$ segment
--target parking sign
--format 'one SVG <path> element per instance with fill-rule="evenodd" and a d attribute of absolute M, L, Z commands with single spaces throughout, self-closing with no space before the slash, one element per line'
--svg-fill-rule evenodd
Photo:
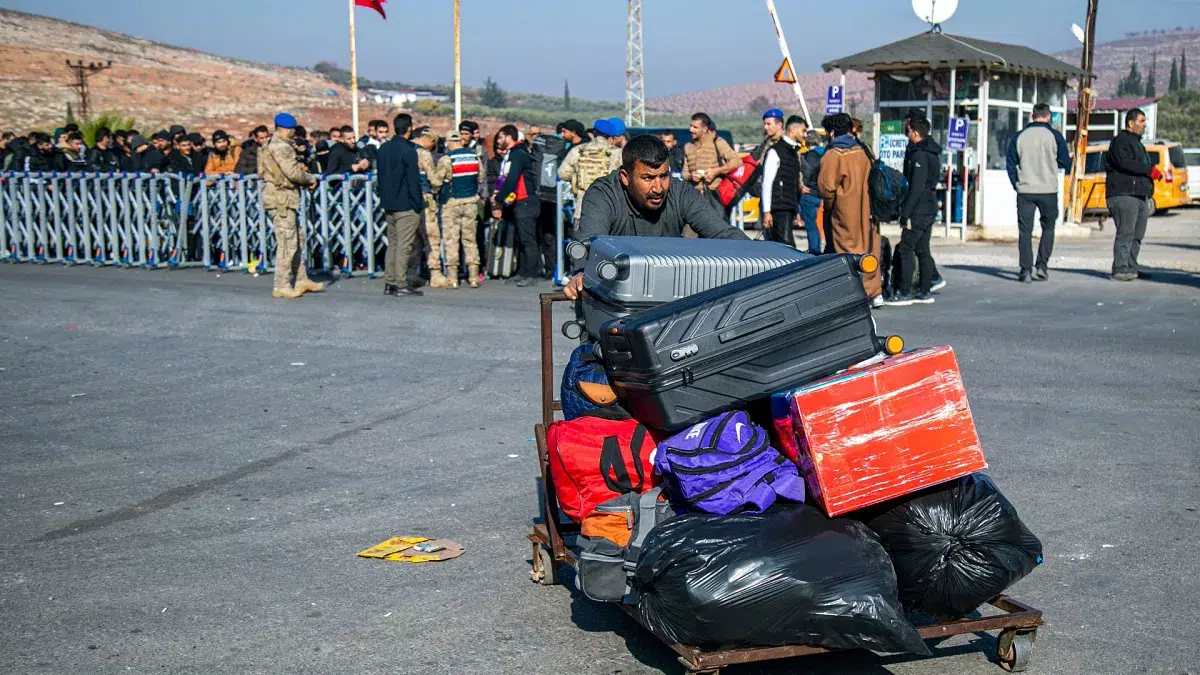
<path fill-rule="evenodd" d="M 965 117 L 956 117 L 950 119 L 949 131 L 947 138 L 947 149 L 953 151 L 961 151 L 966 149 L 968 141 L 969 119 Z"/>
<path fill-rule="evenodd" d="M 842 85 L 831 85 L 828 89 L 825 110 L 825 114 L 835 114 L 843 112 L 844 91 Z"/>

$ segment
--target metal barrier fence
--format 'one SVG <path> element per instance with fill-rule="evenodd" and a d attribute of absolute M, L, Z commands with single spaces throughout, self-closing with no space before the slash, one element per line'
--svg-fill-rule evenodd
<path fill-rule="evenodd" d="M 200 267 L 219 270 L 238 269 L 263 273 L 272 269 L 275 246 L 273 226 L 261 202 L 261 181 L 255 176 L 185 176 L 174 174 L 0 173 L 0 258 L 10 261 L 158 268 Z M 382 271 L 386 238 L 374 178 L 363 175 L 321 179 L 316 190 L 302 191 L 298 219 L 305 235 L 305 255 L 310 268 L 349 275 Z"/>
<path fill-rule="evenodd" d="M 153 268 L 202 267 L 207 270 L 272 271 L 275 247 L 272 223 L 261 203 L 261 181 L 255 176 L 186 176 L 173 174 L 24 173 L 0 172 L 0 259 L 11 261 Z M 323 177 L 314 191 L 302 190 L 298 218 L 306 244 L 303 252 L 309 269 L 352 275 L 381 273 L 387 244 L 384 217 L 373 176 Z M 560 182 L 556 191 L 554 279 L 564 284 L 567 274 L 563 257 L 573 202 L 570 185 Z M 740 203 L 729 218 L 732 226 L 743 227 Z M 487 245 L 487 238 L 478 242 L 482 250 Z"/>

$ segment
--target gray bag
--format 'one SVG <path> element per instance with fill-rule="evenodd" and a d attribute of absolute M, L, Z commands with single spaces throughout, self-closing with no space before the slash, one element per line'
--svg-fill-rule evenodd
<path fill-rule="evenodd" d="M 576 586 L 590 599 L 603 602 L 622 602 L 632 605 L 637 603 L 632 590 L 632 580 L 646 537 L 656 525 L 674 516 L 675 512 L 668 501 L 659 499 L 663 489 L 655 488 L 643 494 L 627 493 L 597 506 L 595 514 L 623 514 L 632 523 L 629 543 L 623 548 L 607 538 L 580 535 L 578 542 L 580 549 L 576 573 Z"/>
<path fill-rule="evenodd" d="M 573 272 L 583 271 L 585 292 L 580 303 L 580 314 L 583 329 L 594 338 L 598 338 L 601 327 L 606 322 L 810 257 L 804 253 L 784 244 L 762 241 L 657 237 L 596 236 L 586 242 L 574 242 L 567 249 Z"/>

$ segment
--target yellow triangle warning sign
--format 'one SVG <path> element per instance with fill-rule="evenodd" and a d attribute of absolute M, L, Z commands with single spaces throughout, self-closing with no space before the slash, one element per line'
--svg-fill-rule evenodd
<path fill-rule="evenodd" d="M 794 84 L 796 81 L 794 70 L 789 59 L 785 58 L 782 64 L 776 72 L 774 76 L 775 82 L 779 83 Z"/>

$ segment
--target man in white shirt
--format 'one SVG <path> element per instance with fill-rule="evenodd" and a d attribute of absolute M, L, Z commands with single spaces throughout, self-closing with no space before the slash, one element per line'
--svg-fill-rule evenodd
<path fill-rule="evenodd" d="M 800 162 L 799 147 L 804 134 L 803 118 L 796 116 L 789 118 L 785 129 L 781 111 L 772 108 L 764 117 L 764 129 L 771 144 L 764 157 L 761 208 L 764 239 L 795 246 L 793 227 L 797 217 L 800 191 Z"/>

